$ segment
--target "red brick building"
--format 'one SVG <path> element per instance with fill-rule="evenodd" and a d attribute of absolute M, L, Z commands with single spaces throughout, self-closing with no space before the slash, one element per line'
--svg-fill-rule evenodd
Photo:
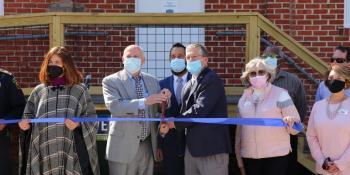
<path fill-rule="evenodd" d="M 338 45 L 350 45 L 349 29 L 344 28 L 344 0 L 338 0 L 215 0 L 203 0 L 204 12 L 259 12 L 327 63 L 331 55 L 334 47 Z M 92 36 L 76 35 L 68 35 L 65 39 L 65 45 L 73 51 L 78 65 L 82 72 L 93 76 L 93 85 L 100 86 L 103 77 L 119 70 L 122 66 L 120 61 L 122 51 L 125 46 L 136 42 L 135 31 L 135 26 L 76 26 L 67 26 L 66 32 L 84 28 L 83 30 L 97 33 L 101 31 L 109 34 Z M 37 73 L 44 54 L 49 48 L 49 41 L 44 35 L 48 33 L 48 27 L 35 27 L 25 28 L 4 28 L 0 30 L 0 54 L 1 66 L 14 73 L 22 87 L 34 87 L 38 82 Z M 226 86 L 242 86 L 239 79 L 241 73 L 244 66 L 244 36 L 216 35 L 219 27 L 213 26 L 206 26 L 205 35 L 205 45 L 209 48 L 211 59 L 210 66 L 216 70 L 225 81 Z M 135 13 L 137 0 L 73 0 L 73 2 L 65 0 L 4 0 L 4 15 L 14 15 L 28 13 L 41 13 L 49 11 L 53 4 L 61 2 L 69 5 L 75 11 L 110 13 Z M 307 79 L 294 68 L 286 64 L 284 68 L 297 74 L 303 81 L 308 94 L 308 99 L 311 105 L 316 85 Z M 294 60 L 308 72 L 313 74 L 317 79 L 322 77 L 299 59 L 294 57 L 289 51 L 284 49 Z M 235 26 L 231 28 L 226 26 L 222 28 L 240 32 L 240 26 Z M 24 37 L 28 35 L 34 35 L 39 36 L 29 39 Z M 15 35 L 22 37 L 14 40 L 9 37 Z M 164 59 L 168 59 L 165 54 Z"/>

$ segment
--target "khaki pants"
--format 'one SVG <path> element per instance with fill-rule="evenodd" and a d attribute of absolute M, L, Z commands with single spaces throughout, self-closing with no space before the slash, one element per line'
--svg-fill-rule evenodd
<path fill-rule="evenodd" d="M 229 157 L 228 153 L 217 154 L 209 156 L 201 157 L 194 157 L 189 153 L 188 148 L 186 148 L 185 157 L 185 175 L 228 175 L 228 169 Z"/>

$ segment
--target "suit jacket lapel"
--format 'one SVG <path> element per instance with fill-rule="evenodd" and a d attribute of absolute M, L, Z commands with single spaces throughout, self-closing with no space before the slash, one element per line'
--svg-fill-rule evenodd
<path fill-rule="evenodd" d="M 155 81 L 152 78 L 145 74 L 142 75 L 144 86 L 145 84 L 146 91 L 148 92 L 148 96 L 150 96 L 150 95 L 158 93 L 158 89 L 153 82 Z M 147 110 L 148 110 L 148 116 L 151 118 L 156 118 L 159 117 L 155 115 L 155 111 L 159 110 L 158 109 L 158 105 L 151 105 L 153 106 L 149 106 Z"/>
<path fill-rule="evenodd" d="M 192 84 L 189 96 L 188 97 L 189 100 L 190 98 L 196 90 L 200 84 L 201 80 L 202 80 L 209 70 L 208 68 L 204 68 L 197 78 L 196 79 Z M 193 80 L 188 80 L 191 81 Z"/>
<path fill-rule="evenodd" d="M 127 73 L 126 70 L 122 70 L 121 75 L 121 80 L 123 81 L 122 85 L 126 91 L 128 95 L 131 99 L 136 99 L 137 97 L 135 86 L 134 82 L 132 80 Z"/>
<path fill-rule="evenodd" d="M 181 111 L 180 113 L 182 113 L 187 110 L 187 106 L 189 98 L 190 97 L 189 94 L 192 86 L 191 85 L 190 79 L 189 82 L 187 82 L 183 88 L 184 88 L 183 90 L 184 94 L 183 92 L 182 94 L 181 100 L 182 102 L 180 110 L 181 108 L 180 112 Z"/>
<path fill-rule="evenodd" d="M 143 82 L 145 86 L 147 93 L 148 91 L 148 95 L 149 95 L 153 94 L 158 93 L 156 88 L 154 87 L 153 80 L 149 78 L 151 77 L 147 76 L 149 75 L 143 74 L 142 79 L 143 77 Z"/>

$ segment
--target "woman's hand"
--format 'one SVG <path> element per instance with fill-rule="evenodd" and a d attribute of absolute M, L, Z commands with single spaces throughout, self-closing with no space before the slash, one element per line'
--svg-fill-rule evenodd
<path fill-rule="evenodd" d="M 30 124 L 28 119 L 24 119 L 18 123 L 19 126 L 21 130 L 25 131 L 30 129 Z"/>
<path fill-rule="evenodd" d="M 295 123 L 296 123 L 300 122 L 299 118 L 290 116 L 287 116 L 283 118 L 283 122 L 287 124 L 288 126 L 288 127 L 292 128 L 294 124 Z"/>
<path fill-rule="evenodd" d="M 300 121 L 300 119 L 296 117 L 288 116 L 287 116 L 283 118 L 283 122 L 287 124 L 287 128 L 288 132 L 292 135 L 295 135 L 299 133 L 299 131 L 298 131 L 294 129 L 293 130 L 294 123 L 299 123 Z"/>
<path fill-rule="evenodd" d="M 328 172 L 333 174 L 334 173 L 338 173 L 336 172 L 340 171 L 338 167 L 336 166 L 334 162 L 329 162 L 328 168 L 329 167 L 327 171 Z"/>
<path fill-rule="evenodd" d="M 72 131 L 77 127 L 81 125 L 80 124 L 79 122 L 75 122 L 70 119 L 65 119 L 65 124 L 68 129 Z"/>

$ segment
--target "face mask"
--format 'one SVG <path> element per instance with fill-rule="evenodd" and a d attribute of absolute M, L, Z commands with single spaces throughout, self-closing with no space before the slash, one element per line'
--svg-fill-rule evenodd
<path fill-rule="evenodd" d="M 186 68 L 186 64 L 184 59 L 182 58 L 176 58 L 172 60 L 171 61 L 170 66 L 172 71 L 176 73 L 180 73 L 181 72 Z"/>
<path fill-rule="evenodd" d="M 47 70 L 49 78 L 52 79 L 54 79 L 62 75 L 63 73 L 63 68 L 59 66 L 55 65 L 49 65 Z"/>
<path fill-rule="evenodd" d="M 339 80 L 327 80 L 326 79 L 325 84 L 332 93 L 337 93 L 341 91 L 345 88 L 345 81 Z"/>
<path fill-rule="evenodd" d="M 132 74 L 136 73 L 137 72 L 141 69 L 141 59 L 133 57 L 129 58 L 126 58 L 123 63 L 124 64 L 124 68 L 127 69 L 125 70 Z"/>
<path fill-rule="evenodd" d="M 267 83 L 267 76 L 265 75 L 261 75 L 263 76 L 257 76 L 250 78 L 249 79 L 250 82 L 253 87 L 257 89 L 260 89 L 265 87 Z"/>
<path fill-rule="evenodd" d="M 273 57 L 268 56 L 270 57 L 265 58 L 265 63 L 269 66 L 271 67 L 269 68 L 276 69 L 277 67 L 277 58 Z"/>
<path fill-rule="evenodd" d="M 187 67 L 186 67 L 189 72 L 193 75 L 198 76 L 200 73 L 202 69 L 202 65 L 200 60 L 195 60 L 197 61 L 187 61 Z"/>

